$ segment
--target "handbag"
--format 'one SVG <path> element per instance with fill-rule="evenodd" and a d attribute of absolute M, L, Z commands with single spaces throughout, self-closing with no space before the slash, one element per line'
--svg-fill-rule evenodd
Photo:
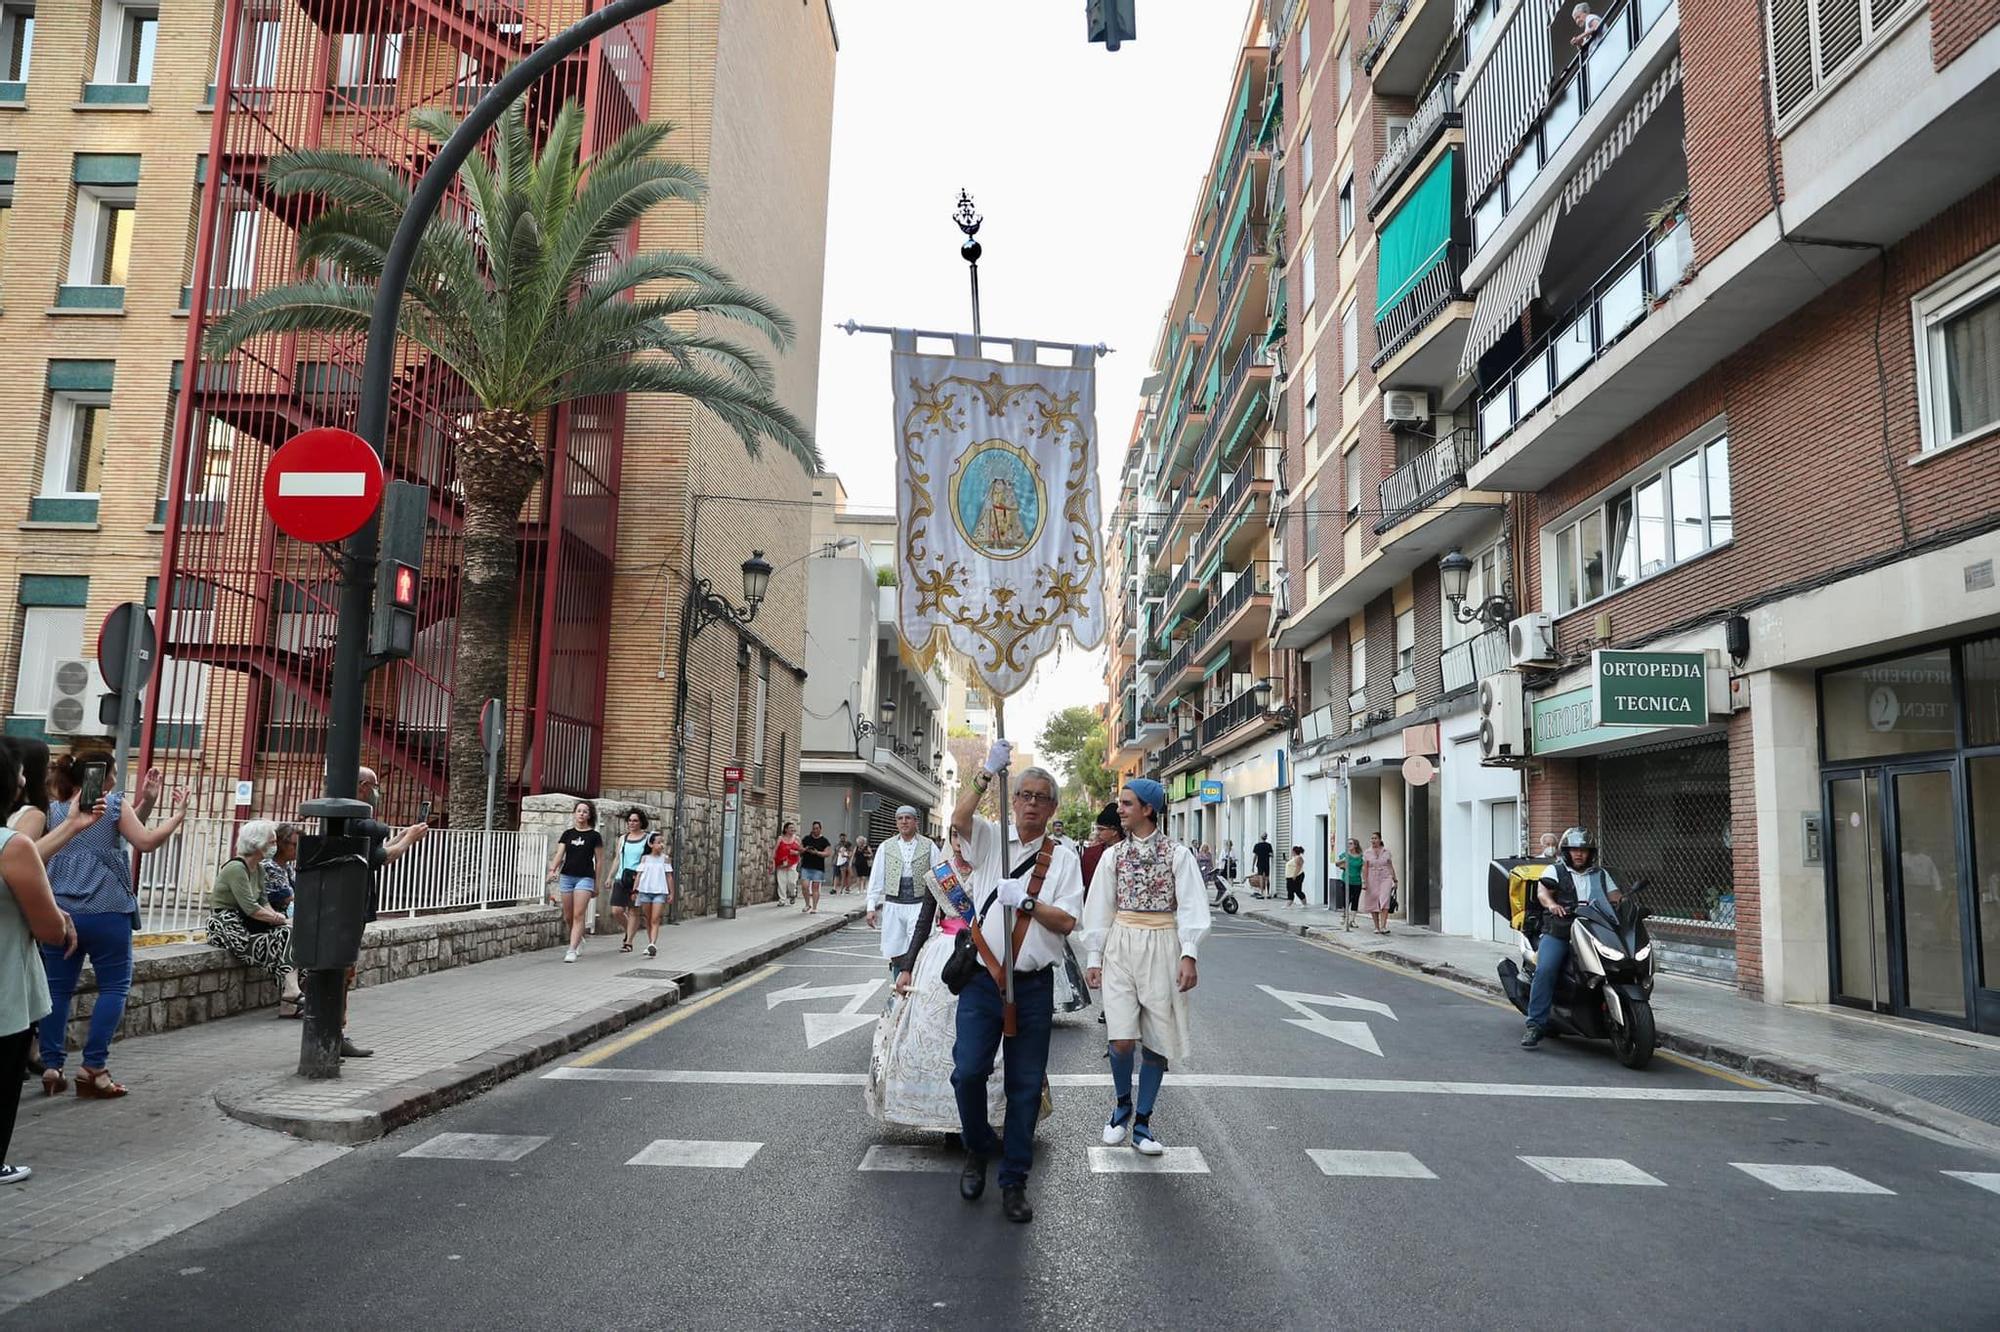
<path fill-rule="evenodd" d="M 998 964 L 988 967 L 983 953 L 984 943 L 980 933 L 980 925 L 998 897 L 996 887 L 977 914 L 971 928 L 960 931 L 955 938 L 953 951 L 940 971 L 940 979 L 953 996 L 961 994 L 981 968 L 995 972 Z M 1015 878 L 1040 864 L 1042 854 L 1038 852 L 1015 867 L 1008 877 Z M 1036 880 L 1031 886 L 1030 895 L 1039 896 L 1041 875 L 1038 871 Z M 1017 928 L 1017 933 L 1025 936 L 1025 928 Z M 1019 926 L 1027 924 L 1024 919 Z"/>

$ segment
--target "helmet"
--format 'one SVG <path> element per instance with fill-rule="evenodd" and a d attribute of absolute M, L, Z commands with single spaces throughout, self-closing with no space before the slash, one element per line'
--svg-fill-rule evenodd
<path fill-rule="evenodd" d="M 1597 860 L 1597 844 L 1595 839 L 1587 829 L 1581 826 L 1573 826 L 1565 831 L 1558 843 L 1558 851 L 1564 863 L 1569 863 L 1568 852 L 1573 849 L 1581 849 L 1588 852 L 1590 867 L 1594 868 Z"/>

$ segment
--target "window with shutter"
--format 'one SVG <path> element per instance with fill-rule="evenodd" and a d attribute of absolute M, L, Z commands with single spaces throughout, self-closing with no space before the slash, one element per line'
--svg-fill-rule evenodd
<path fill-rule="evenodd" d="M 1910 8 L 1910 0 L 1767 0 L 1766 13 L 1772 75 L 1773 106 L 1781 125 L 1853 66 L 1861 52 L 1886 32 L 1898 15 Z"/>

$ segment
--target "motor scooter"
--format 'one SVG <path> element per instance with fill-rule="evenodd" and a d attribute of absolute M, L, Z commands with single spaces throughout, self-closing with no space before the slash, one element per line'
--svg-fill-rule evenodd
<path fill-rule="evenodd" d="M 1225 873 L 1219 869 L 1212 872 L 1210 879 L 1210 886 L 1217 895 L 1212 905 L 1220 908 L 1227 915 L 1237 915 L 1240 908 L 1238 900 Z"/>
<path fill-rule="evenodd" d="M 1580 902 L 1571 914 L 1570 949 L 1562 975 L 1558 977 L 1551 1015 L 1552 1032 L 1610 1041 L 1618 1060 L 1631 1069 L 1645 1068 L 1656 1047 L 1656 1029 L 1650 1003 L 1655 969 L 1651 942 L 1643 922 L 1649 912 L 1636 900 L 1646 888 L 1643 882 L 1623 892 L 1614 904 L 1595 900 Z M 1520 933 L 1521 960 L 1503 959 L 1498 966 L 1499 979 L 1509 999 L 1524 1016 L 1527 1012 L 1536 963 L 1537 934 Z"/>

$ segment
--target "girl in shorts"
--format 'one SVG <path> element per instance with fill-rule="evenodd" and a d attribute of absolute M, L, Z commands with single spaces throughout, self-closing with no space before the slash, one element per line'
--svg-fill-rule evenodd
<path fill-rule="evenodd" d="M 580 800 L 573 807 L 572 826 L 559 835 L 549 868 L 549 877 L 558 884 L 568 946 L 564 962 L 575 962 L 588 924 L 602 870 L 604 842 L 596 827 L 596 811 L 593 802 Z"/>
<path fill-rule="evenodd" d="M 640 918 L 634 906 L 639 865 L 650 839 L 647 833 L 648 820 L 644 812 L 636 807 L 628 810 L 625 817 L 625 831 L 616 844 L 617 855 L 612 869 L 615 875 L 611 895 L 612 914 L 623 930 L 621 953 L 631 953 Z"/>
<path fill-rule="evenodd" d="M 657 957 L 662 915 L 675 890 L 674 869 L 666 854 L 662 833 L 654 830 L 649 837 L 637 869 L 635 915 L 643 912 L 648 940 L 644 955 L 649 958 Z"/>

